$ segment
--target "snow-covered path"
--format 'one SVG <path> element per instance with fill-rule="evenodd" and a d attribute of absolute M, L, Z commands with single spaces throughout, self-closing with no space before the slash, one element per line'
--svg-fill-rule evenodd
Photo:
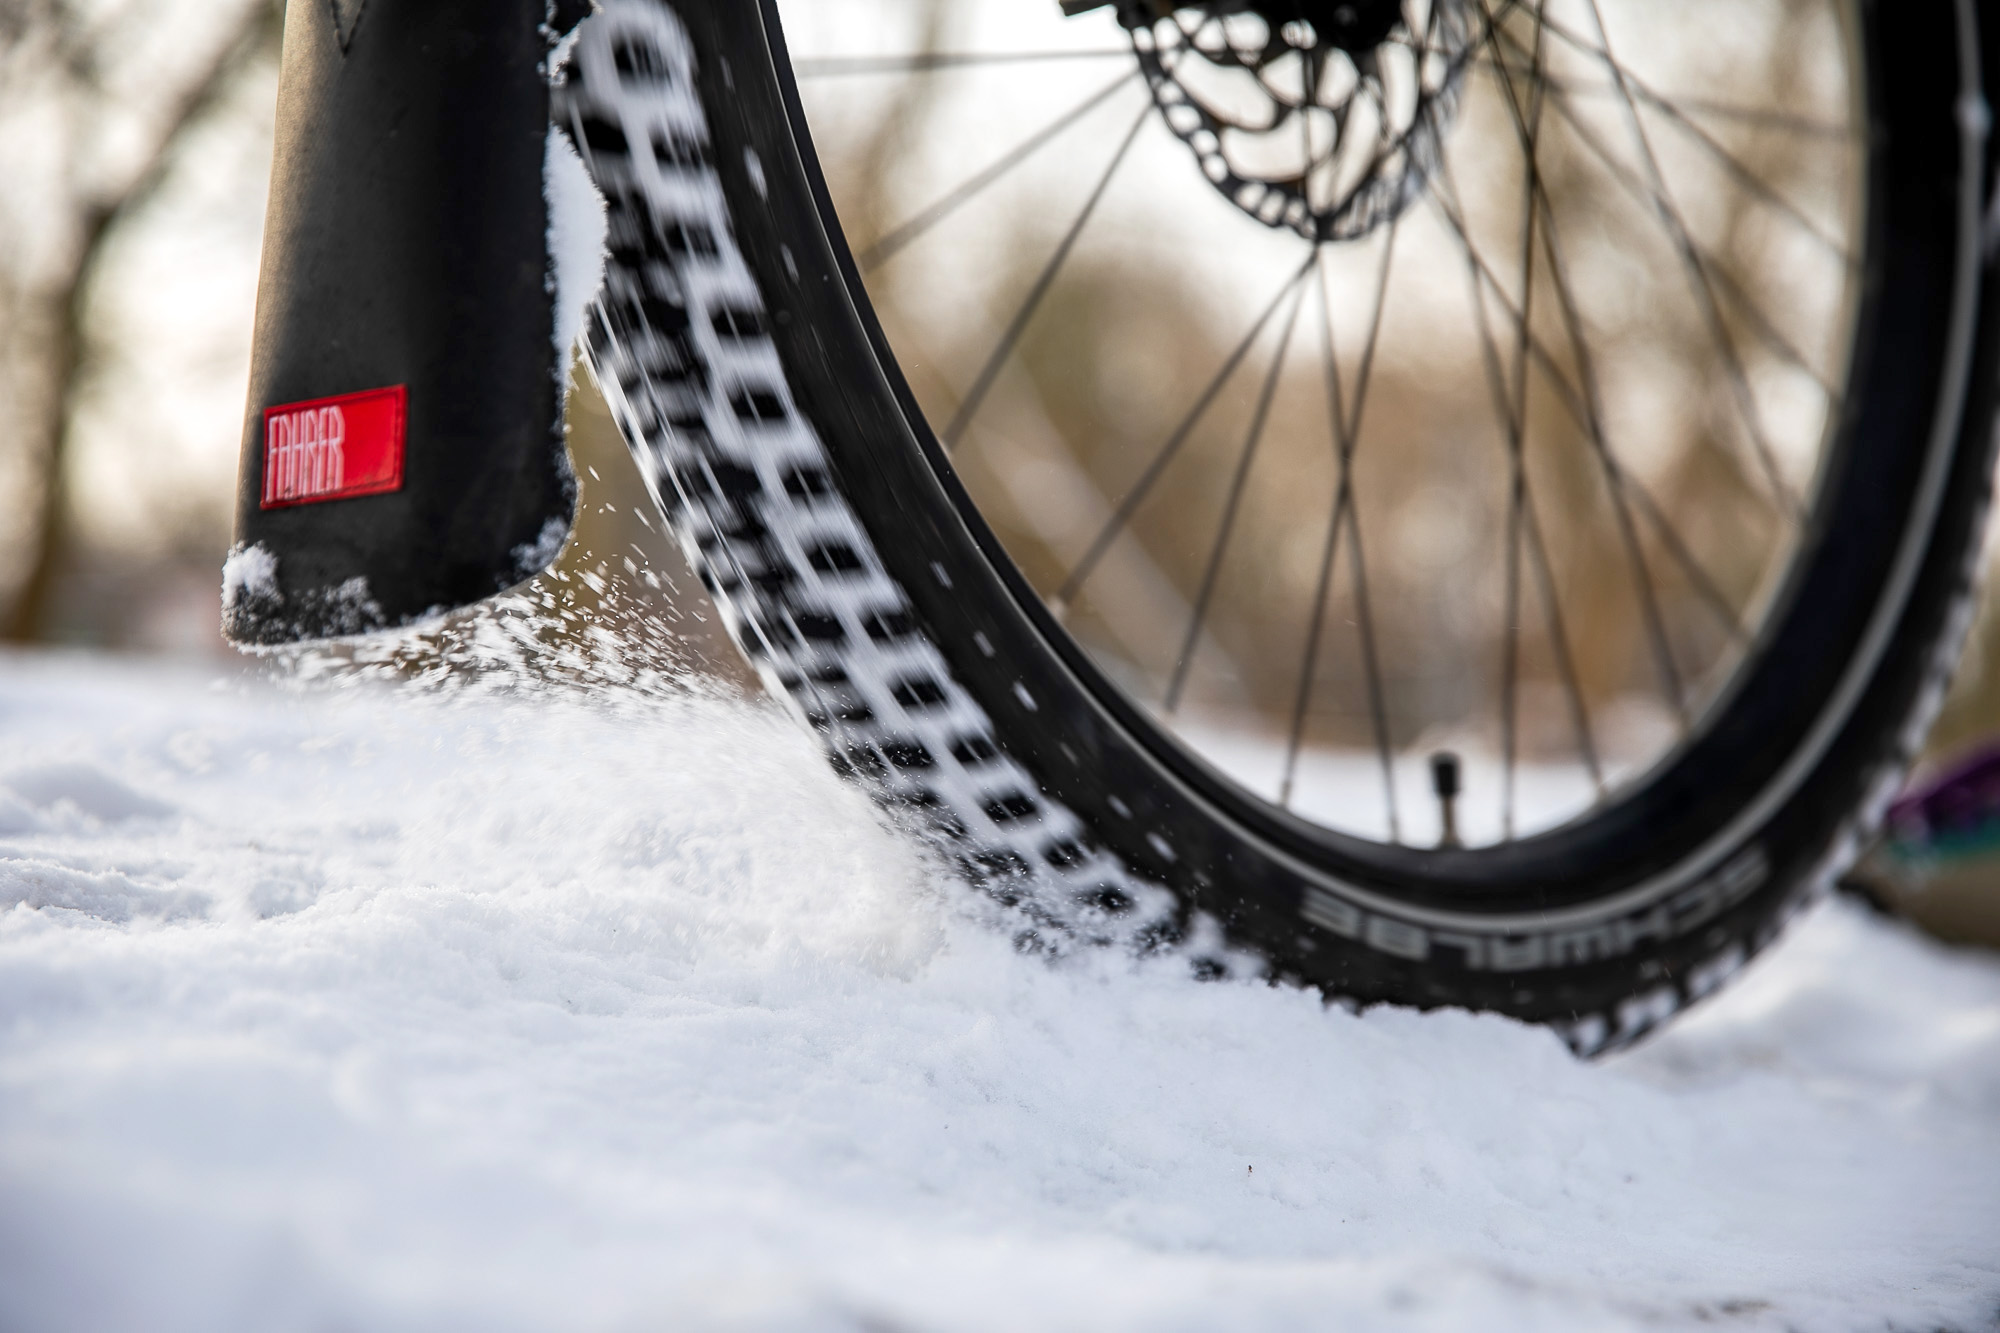
<path fill-rule="evenodd" d="M 1291 990 L 1189 981 L 1182 965 L 1091 958 L 1054 967 L 1012 954 L 826 773 L 782 718 L 714 698 L 633 698 L 612 709 L 527 697 L 466 703 L 370 690 L 287 693 L 85 658 L 0 659 L 0 1327 L 9 1330 L 613 1330 L 1991 1328 L 2000 1314 L 2000 961 L 1950 953 L 1841 905 L 1818 909 L 1726 996 L 1632 1056 L 1582 1066 L 1541 1031 L 1463 1014 L 1347 1013 Z"/>

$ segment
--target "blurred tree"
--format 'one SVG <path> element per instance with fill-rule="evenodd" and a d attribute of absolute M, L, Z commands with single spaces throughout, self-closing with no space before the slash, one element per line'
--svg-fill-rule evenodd
<path fill-rule="evenodd" d="M 0 637 L 19 644 L 45 638 L 59 576 L 75 555 L 75 516 L 69 488 L 69 447 L 81 395 L 96 352 L 88 315 L 92 280 L 109 243 L 168 181 L 184 140 L 248 70 L 277 58 L 282 32 L 282 0 L 248 0 L 191 14 L 153 0 L 11 0 L 0 8 L 0 114 L 57 159 L 16 194 L 0 268 L 0 316 L 4 316 L 5 425 L 14 448 L 26 558 L 0 627 Z"/>

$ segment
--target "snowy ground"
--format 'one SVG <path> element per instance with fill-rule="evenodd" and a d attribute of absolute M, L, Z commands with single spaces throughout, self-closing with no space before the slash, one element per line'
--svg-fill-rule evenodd
<path fill-rule="evenodd" d="M 11 1330 L 609 1330 L 1990 1328 L 2000 1313 L 2000 961 L 1950 953 L 1844 906 L 1821 908 L 1723 998 L 1634 1055 L 1582 1066 L 1542 1032 L 1467 1014 L 1345 1013 L 1294 991 L 1189 981 L 1180 965 L 1095 958 L 1057 968 L 1013 955 L 830 777 L 780 718 L 726 700 L 629 697 L 614 708 L 524 697 L 463 702 L 361 689 L 285 692 L 85 659 L 0 659 L 0 1328 Z"/>

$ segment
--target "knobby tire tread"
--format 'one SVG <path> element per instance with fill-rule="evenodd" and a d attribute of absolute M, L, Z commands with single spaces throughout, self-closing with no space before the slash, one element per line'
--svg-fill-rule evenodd
<path fill-rule="evenodd" d="M 775 8 L 691 0 L 608 0 L 581 32 L 555 107 L 609 205 L 608 277 L 586 327 L 586 357 L 658 505 L 746 657 L 823 741 L 830 763 L 1006 910 L 1025 948 L 1120 940 L 1139 949 L 1182 940 L 1205 971 L 1254 955 L 1273 972 L 1353 999 L 1494 1009 L 1554 1026 L 1583 1054 L 1619 1049 L 1723 983 L 1848 866 L 1873 834 L 1942 699 L 1974 609 L 1983 520 L 1991 502 L 2000 349 L 1992 245 L 1978 267 L 1964 413 L 1943 443 L 1948 484 L 1888 648 L 1819 764 L 1776 813 L 1705 870 L 1645 903 L 1596 916 L 1585 892 L 1582 926 L 1444 929 L 1381 902 L 1247 827 L 1093 681 L 969 506 L 894 367 L 831 214 L 775 30 Z M 1980 204 L 1995 196 L 1990 142 L 1974 183 Z M 1596 892 L 1590 863 L 1577 864 L 1579 891 Z M 1669 867 L 1691 847 L 1651 849 Z"/>

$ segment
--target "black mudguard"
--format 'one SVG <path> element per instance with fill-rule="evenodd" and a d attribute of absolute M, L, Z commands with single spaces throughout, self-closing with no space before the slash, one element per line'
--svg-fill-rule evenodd
<path fill-rule="evenodd" d="M 269 645 L 399 625 L 497 593 L 548 566 L 570 528 L 576 489 L 562 440 L 563 361 L 554 345 L 554 282 L 543 174 L 549 122 L 548 60 L 556 39 L 588 11 L 585 0 L 290 0 L 286 15 L 273 178 L 262 263 L 233 552 L 224 577 L 224 632 L 242 645 Z"/>

